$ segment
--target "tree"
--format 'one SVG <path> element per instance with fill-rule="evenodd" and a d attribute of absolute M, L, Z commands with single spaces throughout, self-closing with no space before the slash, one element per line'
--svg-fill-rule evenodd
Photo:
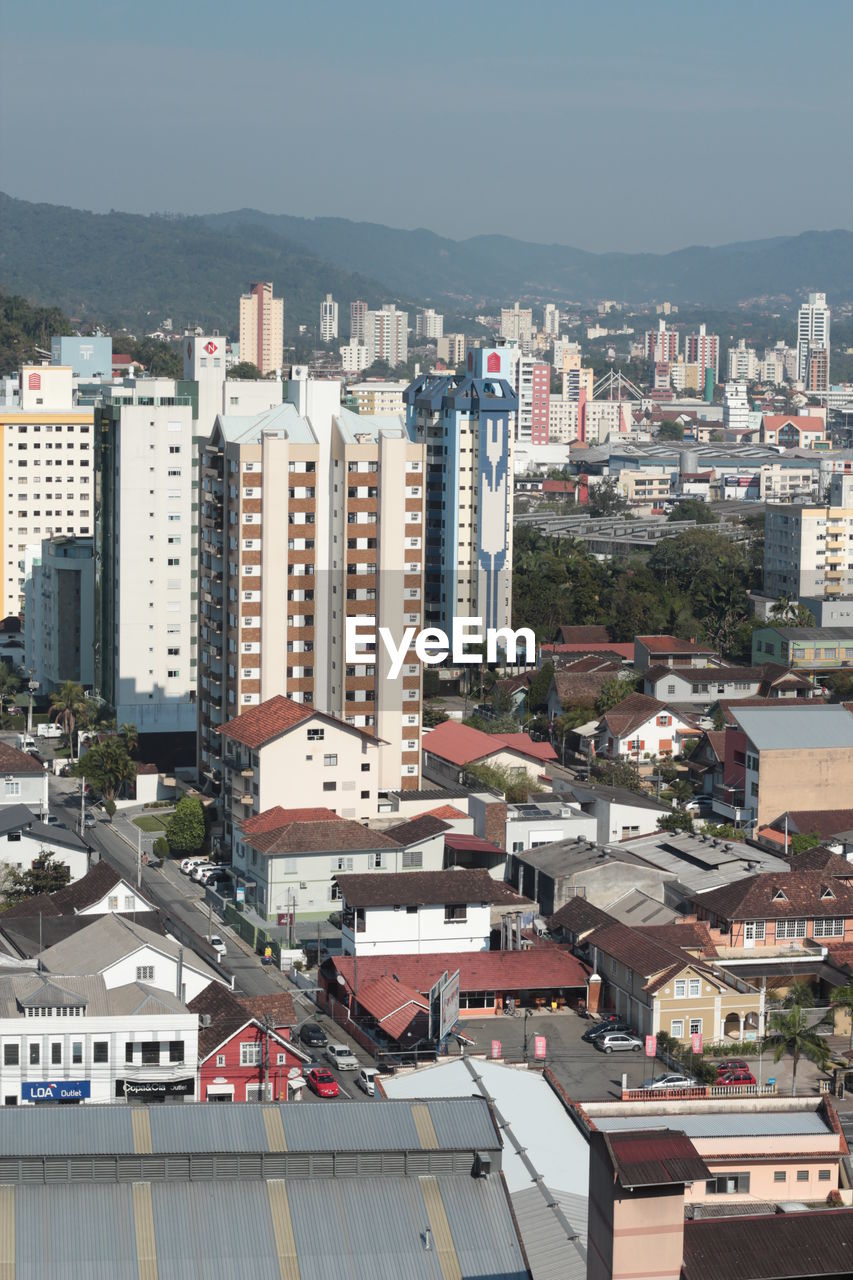
<path fill-rule="evenodd" d="M 82 686 L 72 681 L 66 681 L 51 694 L 50 719 L 60 725 L 67 740 L 71 757 L 74 758 L 73 743 L 73 735 L 75 728 L 85 722 L 88 712 L 88 706 Z"/>
<path fill-rule="evenodd" d="M 627 760 L 597 760 L 592 767 L 592 774 L 595 779 L 608 786 L 625 789 L 641 794 L 646 794 L 646 790 L 643 784 L 637 769 Z"/>
<path fill-rule="evenodd" d="M 7 702 L 12 702 L 21 685 L 20 679 L 7 662 L 0 662 L 0 718 L 4 714 Z"/>
<path fill-rule="evenodd" d="M 826 1015 L 815 1023 L 802 1005 L 794 1004 L 771 1015 L 768 1039 L 774 1046 L 774 1062 L 778 1063 L 785 1053 L 792 1053 L 792 1096 L 796 1096 L 796 1077 L 799 1062 L 802 1056 L 815 1063 L 821 1069 L 825 1069 L 830 1057 L 829 1049 L 818 1031 L 818 1027 L 826 1020 Z"/>
<path fill-rule="evenodd" d="M 89 748 L 85 755 L 74 767 L 73 771 L 76 776 L 86 776 L 107 800 L 112 800 L 135 781 L 137 768 L 122 741 L 115 737 L 111 737 Z"/>
<path fill-rule="evenodd" d="M 449 716 L 444 705 L 426 704 L 423 711 L 422 722 L 424 728 L 433 728 L 449 719 Z"/>
<path fill-rule="evenodd" d="M 853 977 L 846 984 L 835 989 L 831 998 L 831 1003 L 836 1007 L 846 1009 L 850 1017 L 851 1030 L 850 1043 L 851 1050 L 853 1050 Z"/>
<path fill-rule="evenodd" d="M 171 852 L 190 854 L 197 852 L 202 846 L 205 836 L 204 810 L 201 801 L 197 797 L 185 796 L 179 800 L 175 810 L 166 827 L 166 836 Z"/>
<path fill-rule="evenodd" d="M 830 703 L 838 703 L 853 700 L 853 672 L 834 672 L 828 675 L 825 681 L 825 685 L 830 691 Z"/>
<path fill-rule="evenodd" d="M 118 735 L 129 755 L 132 756 L 136 755 L 139 743 L 139 735 L 137 726 L 131 723 L 123 723 L 118 730 Z"/>
<path fill-rule="evenodd" d="M 241 361 L 227 370 L 227 380 L 258 380 L 264 378 L 258 367 L 252 362 L 248 361 Z"/>
<path fill-rule="evenodd" d="M 526 803 L 533 788 L 533 784 L 526 770 L 485 763 L 467 766 L 466 773 L 486 787 L 503 793 L 507 803 Z"/>
<path fill-rule="evenodd" d="M 658 821 L 658 829 L 672 833 L 683 831 L 693 833 L 693 821 L 689 813 L 684 808 L 676 807 L 669 813 L 661 816 Z"/>
<path fill-rule="evenodd" d="M 632 693 L 636 691 L 637 685 L 637 680 L 614 676 L 603 684 L 594 704 L 596 713 L 601 716 L 622 701 Z"/>
<path fill-rule="evenodd" d="M 789 834 L 788 839 L 788 848 L 786 852 L 794 855 L 798 855 L 818 846 L 821 842 L 820 836 L 815 832 L 803 833 Z"/>
<path fill-rule="evenodd" d="M 531 713 L 541 710 L 547 705 L 548 696 L 555 671 L 553 661 L 545 661 L 529 681 L 527 696 L 527 710 Z"/>
<path fill-rule="evenodd" d="M 704 500 L 697 498 L 682 498 L 667 517 L 667 522 L 676 522 L 690 520 L 694 521 L 698 524 L 718 524 L 717 518 L 710 506 Z"/>
<path fill-rule="evenodd" d="M 658 430 L 658 439 L 664 441 L 681 441 L 684 437 L 684 426 L 676 422 L 663 421 Z"/>
<path fill-rule="evenodd" d="M 9 867 L 2 887 L 5 899 L 5 905 L 10 905 L 22 899 L 56 892 L 70 882 L 70 868 L 64 863 L 54 861 L 55 855 L 53 851 L 45 850 L 34 859 L 31 868 L 22 872 Z"/>
<path fill-rule="evenodd" d="M 590 487 L 587 511 L 592 517 L 603 517 L 624 514 L 628 511 L 628 503 L 618 489 L 617 480 L 613 477 L 607 477 L 599 483 Z"/>

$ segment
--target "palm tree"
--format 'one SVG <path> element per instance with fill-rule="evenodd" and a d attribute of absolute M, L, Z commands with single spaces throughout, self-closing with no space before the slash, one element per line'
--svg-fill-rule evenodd
<path fill-rule="evenodd" d="M 792 1081 L 792 1096 L 796 1096 L 796 1075 L 800 1058 L 804 1057 L 825 1069 L 830 1056 L 827 1045 L 818 1033 L 818 1028 L 825 1020 L 826 1016 L 813 1023 L 809 1021 L 807 1010 L 797 1004 L 772 1014 L 768 1039 L 775 1044 L 774 1061 L 778 1063 L 786 1052 L 791 1052 L 793 1060 Z"/>
<path fill-rule="evenodd" d="M 834 1006 L 846 1009 L 850 1015 L 851 1021 L 851 1033 L 850 1046 L 853 1051 L 853 978 L 848 983 L 843 986 L 836 988 L 831 998 L 831 1002 Z"/>
<path fill-rule="evenodd" d="M 50 719 L 60 724 L 68 741 L 71 758 L 74 759 L 73 742 L 74 728 L 85 720 L 88 710 L 87 702 L 81 685 L 72 681 L 65 681 L 51 696 Z"/>
<path fill-rule="evenodd" d="M 791 983 L 783 1000 L 784 1008 L 791 1008 L 795 1006 L 804 1009 L 813 1007 L 815 1002 L 813 990 L 807 982 L 801 980 Z"/>
<path fill-rule="evenodd" d="M 0 662 L 0 716 L 4 714 L 6 702 L 12 700 L 20 687 L 20 680 L 6 662 Z"/>
<path fill-rule="evenodd" d="M 129 723 L 123 723 L 118 730 L 118 736 L 123 743 L 129 755 L 134 756 L 138 750 L 139 740 L 139 734 L 136 725 Z"/>
<path fill-rule="evenodd" d="M 126 748 L 118 738 L 110 738 L 89 748 L 84 760 L 75 766 L 75 773 L 86 776 L 103 794 L 107 800 L 112 800 L 136 779 L 137 766 L 130 757 Z"/>

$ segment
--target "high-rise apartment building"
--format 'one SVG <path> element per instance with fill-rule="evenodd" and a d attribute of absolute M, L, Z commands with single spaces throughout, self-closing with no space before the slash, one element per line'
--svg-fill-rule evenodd
<path fill-rule="evenodd" d="M 339 351 L 341 358 L 342 369 L 344 373 L 359 373 L 368 368 L 371 362 L 369 349 L 366 344 L 361 342 L 352 341 L 340 347 Z"/>
<path fill-rule="evenodd" d="M 561 373 L 580 368 L 582 359 L 580 344 L 573 340 L 565 338 L 555 340 L 553 347 L 553 365 L 556 372 Z"/>
<path fill-rule="evenodd" d="M 366 343 L 366 325 L 368 309 L 367 301 L 357 300 L 350 303 L 350 343 Z"/>
<path fill-rule="evenodd" d="M 828 389 L 829 380 L 830 325 L 831 313 L 826 304 L 826 295 L 822 293 L 809 293 L 807 301 L 799 308 L 797 332 L 798 366 L 798 380 L 806 384 L 807 389 L 816 391 Z M 811 377 L 818 377 L 826 382 L 823 386 L 811 385 Z M 823 352 L 824 356 L 817 356 L 816 352 Z"/>
<path fill-rule="evenodd" d="M 338 304 L 334 299 L 331 293 L 327 293 L 325 298 L 321 303 L 320 334 L 321 342 L 328 343 L 338 339 Z"/>
<path fill-rule="evenodd" d="M 91 536 L 94 528 L 95 478 L 94 409 L 73 407 L 71 366 L 24 365 L 20 378 L 20 404 L 0 407 L 0 463 L 2 467 L 4 500 L 0 537 L 3 616 L 16 615 L 24 609 L 28 562 L 41 555 L 42 539 L 58 536 Z"/>
<path fill-rule="evenodd" d="M 853 476 L 839 473 L 831 476 L 828 503 L 799 505 L 789 502 L 766 505 L 765 522 L 764 594 L 775 598 L 784 595 L 791 599 L 830 599 L 853 596 Z"/>
<path fill-rule="evenodd" d="M 31 576 L 27 580 L 25 590 L 25 668 L 39 685 L 43 694 L 70 680 L 90 690 L 94 684 L 94 538 L 60 535 L 42 540 L 41 555 L 33 559 Z"/>
<path fill-rule="evenodd" d="M 548 444 L 549 433 L 550 366 L 529 356 L 521 356 L 515 364 L 515 388 L 518 401 L 515 439 L 520 442 L 536 444 Z"/>
<path fill-rule="evenodd" d="M 431 308 L 420 310 L 416 314 L 416 337 L 428 340 L 437 340 L 443 337 L 444 316 Z"/>
<path fill-rule="evenodd" d="M 117 722 L 134 724 L 141 735 L 159 735 L 177 752 L 191 758 L 196 727 L 196 632 L 198 597 L 194 551 L 196 520 L 193 505 L 197 482 L 193 403 L 188 387 L 168 379 L 149 379 L 137 384 L 113 388 L 95 411 L 97 447 L 97 493 L 95 531 L 96 624 L 95 629 L 96 685 L 101 696 L 116 709 Z"/>
<path fill-rule="evenodd" d="M 563 399 L 577 403 L 580 399 L 581 393 L 585 393 L 588 402 L 593 400 L 594 369 L 581 367 L 579 364 L 563 373 L 562 384 Z"/>
<path fill-rule="evenodd" d="M 741 382 L 745 383 L 755 381 L 760 373 L 760 363 L 755 349 L 747 347 L 745 339 L 741 338 L 735 347 L 730 348 L 727 354 L 728 376 L 728 382 Z"/>
<path fill-rule="evenodd" d="M 239 320 L 241 361 L 255 364 L 263 376 L 281 369 L 283 360 L 283 329 L 284 307 L 283 299 L 274 297 L 272 282 L 260 282 L 251 284 L 249 294 L 240 297 Z"/>
<path fill-rule="evenodd" d="M 678 331 L 666 328 L 666 320 L 660 320 L 657 329 L 646 331 L 645 336 L 645 355 L 647 363 L 651 365 L 660 364 L 673 364 L 677 361 L 679 352 L 679 335 Z"/>
<path fill-rule="evenodd" d="M 556 339 L 559 334 L 560 322 L 561 318 L 559 309 L 555 304 L 549 303 L 544 306 L 543 329 L 547 337 Z"/>
<path fill-rule="evenodd" d="M 748 429 L 750 422 L 750 407 L 745 383 L 730 382 L 725 385 L 723 403 L 723 424 L 726 431 L 731 432 L 739 432 Z"/>
<path fill-rule="evenodd" d="M 288 403 L 253 417 L 220 415 L 202 454 L 199 644 L 199 768 L 204 775 L 216 777 L 222 766 L 218 727 L 241 712 L 280 693 L 380 736 L 380 785 L 387 790 L 419 785 L 420 674 L 405 670 L 398 680 L 387 680 L 382 653 L 376 663 L 346 664 L 347 617 L 373 617 L 396 630 L 400 613 L 418 630 L 422 627 L 423 447 L 409 443 L 401 419 L 363 418 L 341 407 L 339 382 L 308 379 L 306 369 L 296 368 L 288 385 Z"/>
<path fill-rule="evenodd" d="M 365 340 L 370 357 L 369 365 L 381 360 L 391 368 L 406 363 L 408 358 L 408 312 L 398 310 L 393 304 L 388 304 L 378 311 L 367 311 L 365 319 Z"/>
<path fill-rule="evenodd" d="M 777 342 L 774 347 L 766 348 L 759 372 L 762 380 L 778 386 L 787 381 L 793 381 L 797 380 L 798 358 L 798 351 L 796 347 L 789 347 L 783 342 Z"/>
<path fill-rule="evenodd" d="M 463 376 L 421 376 L 406 391 L 408 435 L 426 446 L 425 610 L 428 623 L 450 633 L 454 618 L 480 618 L 484 627 L 510 626 L 512 597 L 513 442 L 514 418 L 518 405 L 513 385 L 505 376 L 510 348 L 480 348 L 468 354 L 469 371 Z"/>
<path fill-rule="evenodd" d="M 686 340 L 685 363 L 698 365 L 700 371 L 699 376 L 700 385 L 704 384 L 705 372 L 709 368 L 713 370 L 714 383 L 718 383 L 719 365 L 719 338 L 717 334 L 707 334 L 706 325 L 702 324 L 697 332 L 688 334 Z"/>
<path fill-rule="evenodd" d="M 528 308 L 521 308 L 519 302 L 515 302 L 513 308 L 502 308 L 500 334 L 503 339 L 517 342 L 523 354 L 529 354 L 532 341 L 533 328 L 532 309 Z"/>
<path fill-rule="evenodd" d="M 449 365 L 456 367 L 465 362 L 466 344 L 465 334 L 460 333 L 454 333 L 441 336 L 437 342 L 437 358 L 443 360 Z"/>

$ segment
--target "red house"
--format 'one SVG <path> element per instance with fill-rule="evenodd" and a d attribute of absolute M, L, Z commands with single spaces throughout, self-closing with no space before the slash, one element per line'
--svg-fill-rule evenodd
<path fill-rule="evenodd" d="M 187 1007 L 199 1014 L 199 1072 L 196 1095 L 200 1101 L 255 1102 L 265 1097 L 269 1100 L 299 1099 L 304 1086 L 303 1067 L 311 1058 L 291 1041 L 291 1031 L 297 1020 L 290 995 L 284 992 L 273 996 L 239 998 L 217 983 L 211 983 Z"/>

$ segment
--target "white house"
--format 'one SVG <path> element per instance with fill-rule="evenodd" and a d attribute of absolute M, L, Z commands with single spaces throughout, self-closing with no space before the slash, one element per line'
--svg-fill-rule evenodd
<path fill-rule="evenodd" d="M 0 806 L 17 805 L 25 805 L 41 816 L 45 816 L 49 813 L 48 790 L 48 777 L 44 766 L 31 756 L 5 743 L 0 743 L 0 775 L 3 779 L 3 785 L 0 791 Z"/>
<path fill-rule="evenodd" d="M 634 693 L 610 709 L 599 721 L 596 732 L 595 747 L 598 756 L 611 759 L 626 758 L 638 761 L 653 756 L 669 755 L 675 757 L 682 753 L 683 743 L 687 738 L 699 736 L 699 731 L 688 717 L 674 710 L 672 706 L 641 693 Z"/>
<path fill-rule="evenodd" d="M 643 692 L 647 695 L 670 703 L 707 707 L 720 699 L 738 700 L 757 696 L 779 698 L 808 698 L 819 692 L 805 674 L 770 664 L 757 667 L 705 667 L 681 668 L 656 665 L 647 669 L 643 676 Z"/>
<path fill-rule="evenodd" d="M 74 833 L 58 825 L 50 826 L 36 819 L 31 809 L 22 803 L 0 807 L 0 875 L 4 866 L 19 872 L 29 871 L 35 859 L 48 852 L 52 853 L 54 862 L 63 863 L 69 868 L 71 883 L 81 879 L 88 872 L 89 858 L 87 847 Z"/>
<path fill-rule="evenodd" d="M 39 957 L 44 972 L 56 974 L 100 974 L 108 990 L 137 982 L 173 994 L 184 1003 L 192 999 L 212 981 L 222 981 L 216 971 L 191 951 L 168 937 L 159 935 L 122 915 L 106 914 L 95 916 L 91 925 L 43 951 Z"/>
<path fill-rule="evenodd" d="M 599 844 L 611 844 L 657 833 L 659 819 L 669 811 L 669 806 L 648 796 L 635 793 L 623 788 L 611 787 L 600 783 L 569 780 L 562 776 L 553 778 L 555 792 L 578 804 L 580 808 L 594 823 L 594 831 L 590 839 Z"/>
<path fill-rule="evenodd" d="M 0 1038 L 3 1048 L 0 1101 L 5 1106 L 46 1102 L 92 1102 L 190 1100 L 194 1098 L 198 1056 L 198 1017 L 173 995 L 136 982 L 110 988 L 101 975 L 50 973 L 28 971 L 0 975 Z"/>
<path fill-rule="evenodd" d="M 413 873 L 402 875 L 339 875 L 337 881 L 342 903 L 342 950 L 348 955 L 413 954 L 489 951 L 491 924 L 491 903 L 504 901 L 505 889 L 494 881 L 484 869 Z"/>

